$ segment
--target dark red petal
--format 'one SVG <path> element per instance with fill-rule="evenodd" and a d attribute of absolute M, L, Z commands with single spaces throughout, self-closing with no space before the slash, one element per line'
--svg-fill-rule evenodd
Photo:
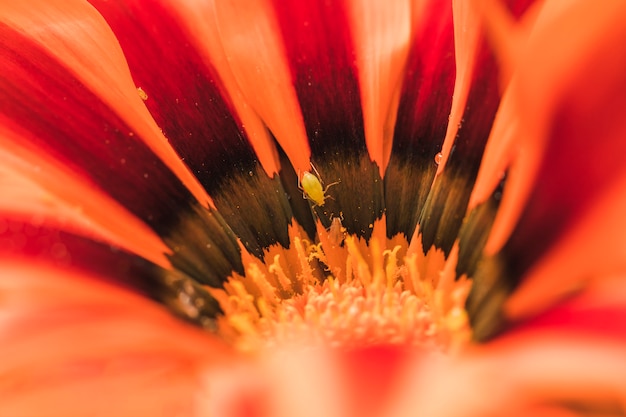
<path fill-rule="evenodd" d="M 374 220 L 381 217 L 383 212 L 383 193 L 379 170 L 371 161 L 365 142 L 363 119 L 353 41 L 345 4 L 317 2 L 291 2 L 273 1 L 284 42 L 293 82 L 300 105 L 311 150 L 311 160 L 318 170 L 324 183 L 340 182 L 327 191 L 334 200 L 328 200 L 323 210 L 317 210 L 321 218 L 327 219 L 332 215 L 338 217 L 343 213 L 343 223 L 349 232 L 370 237 Z"/>
<path fill-rule="evenodd" d="M 205 211 L 181 182 L 128 125 L 69 71 L 34 42 L 4 25 L 0 27 L 2 42 L 1 66 L 6 70 L 0 82 L 0 93 L 4 102 L 11 105 L 2 106 L 0 116 L 3 124 L 18 132 L 23 141 L 9 145 L 53 158 L 75 171 L 77 175 L 105 191 L 158 232 L 174 250 L 181 254 L 185 248 L 190 252 L 207 253 L 206 244 L 215 244 L 206 260 L 200 255 L 183 263 L 194 263 L 195 267 L 189 270 L 196 278 L 216 285 L 240 264 L 238 248 L 233 237 L 216 216 Z M 203 236 L 191 249 L 191 240 L 180 235 L 181 224 L 198 222 L 196 235 Z"/>
<path fill-rule="evenodd" d="M 437 177 L 429 194 L 424 208 L 420 215 L 419 225 L 425 250 L 433 246 L 443 249 L 446 254 L 450 251 L 457 236 L 466 212 L 471 190 L 479 169 L 483 151 L 500 101 L 500 94 L 498 84 L 498 71 L 494 57 L 487 45 L 483 42 L 477 57 L 469 92 L 460 124 L 442 174 Z"/>
<path fill-rule="evenodd" d="M 0 259 L 14 259 L 24 258 L 36 262 L 48 263 L 56 267 L 68 268 L 89 269 L 97 273 L 105 271 L 113 272 L 109 277 L 114 283 L 128 288 L 137 290 L 147 295 L 159 290 L 157 281 L 151 283 L 148 278 L 150 274 L 143 274 L 140 267 L 142 260 L 138 259 L 133 260 L 133 256 L 112 246 L 101 244 L 89 239 L 47 227 L 37 225 L 32 221 L 22 218 L 9 217 L 3 212 L 0 222 Z M 144 261 L 145 267 L 149 264 Z"/>
<path fill-rule="evenodd" d="M 348 25 L 346 6 L 340 3 L 331 4 L 275 1 L 274 5 L 282 33 L 294 83 L 304 118 L 313 154 L 319 156 L 330 154 L 338 148 L 343 152 L 348 149 L 356 153 L 362 152 L 365 145 L 357 71 L 352 55 L 354 48 Z"/>
<path fill-rule="evenodd" d="M 292 214 L 280 181 L 275 177 L 270 179 L 263 169 L 217 71 L 203 54 L 193 37 L 170 5 L 160 2 L 136 0 L 125 3 L 91 0 L 92 4 L 99 10 L 111 26 L 122 46 L 134 80 L 147 94 L 146 105 L 171 144 L 208 192 L 221 215 L 249 250 L 260 257 L 263 248 L 278 242 L 285 246 L 289 244 L 287 230 Z M 214 24 L 207 18 L 206 25 Z"/>
<path fill-rule="evenodd" d="M 418 19 L 423 23 L 418 26 L 419 31 L 414 36 L 402 90 L 394 134 L 391 158 L 385 174 L 385 200 L 387 208 L 387 232 L 390 237 L 401 232 L 411 239 L 437 170 L 436 155 L 441 149 L 446 132 L 452 99 L 455 71 L 452 7 L 451 3 L 441 4 L 437 2 L 430 2 L 429 6 Z"/>
<path fill-rule="evenodd" d="M 623 305 L 608 305 L 597 307 L 588 307 L 578 304 L 576 300 L 559 306 L 510 330 L 511 332 L 524 331 L 556 331 L 574 333 L 580 336 L 593 338 L 618 339 L 626 340 L 626 310 Z"/>
<path fill-rule="evenodd" d="M 464 220 L 459 233 L 459 252 L 456 270 L 457 276 L 465 275 L 469 277 L 474 277 L 479 264 L 484 255 L 483 250 L 486 244 L 498 210 L 502 196 L 502 191 L 506 181 L 506 177 L 501 180 L 499 187 L 492 194 L 489 199 L 470 210 Z"/>

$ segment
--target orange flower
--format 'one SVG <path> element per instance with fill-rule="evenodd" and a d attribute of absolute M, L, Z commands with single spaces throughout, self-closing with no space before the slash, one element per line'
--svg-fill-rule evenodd
<path fill-rule="evenodd" d="M 624 282 L 626 188 L 626 56 L 625 2 L 588 0 L 346 1 L 187 1 L 27 0 L 0 4 L 0 320 L 0 416 L 147 415 L 182 416 L 376 416 L 624 415 L 626 397 L 626 286 Z"/>

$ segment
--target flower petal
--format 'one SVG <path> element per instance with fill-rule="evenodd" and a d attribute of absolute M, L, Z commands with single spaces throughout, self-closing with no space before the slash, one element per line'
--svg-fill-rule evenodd
<path fill-rule="evenodd" d="M 411 2 L 403 0 L 390 3 L 383 0 L 364 2 L 347 2 L 347 14 L 353 40 L 364 122 L 365 139 L 370 156 L 380 169 L 380 175 L 383 176 L 388 162 L 393 136 L 393 126 L 396 116 L 398 101 L 398 92 L 402 82 L 411 39 Z"/>
<path fill-rule="evenodd" d="M 190 415 L 200 367 L 226 358 L 226 350 L 202 332 L 195 330 L 169 315 L 165 310 L 144 298 L 102 281 L 102 274 L 8 258 L 0 255 L 3 272 L 0 281 L 3 298 L 0 353 L 4 359 L 0 367 L 0 395 L 3 399 L 0 405 L 0 414 L 15 416 L 152 415 L 167 412 Z"/>
<path fill-rule="evenodd" d="M 171 144 L 207 191 L 218 211 L 249 251 L 260 257 L 264 248 L 277 243 L 287 246 L 289 242 L 287 226 L 293 216 L 278 176 L 269 178 L 277 172 L 278 156 L 272 145 L 255 149 L 266 153 L 260 155 L 273 172 L 265 173 L 253 146 L 260 141 L 266 145 L 270 142 L 266 131 L 255 132 L 265 136 L 253 143 L 244 128 L 242 122 L 210 55 L 214 47 L 194 33 L 193 22 L 185 21 L 184 8 L 177 6 L 176 2 L 147 2 L 139 0 L 124 3 L 92 0 L 92 4 L 101 12 L 116 34 L 127 58 L 134 80 L 147 94 L 146 105 Z M 212 25 L 210 7 L 194 11 L 203 13 L 206 27 Z M 218 36 L 213 25 L 213 37 Z M 207 28 L 197 34 L 206 34 Z"/>
<path fill-rule="evenodd" d="M 153 231 L 104 193 L 79 180 L 71 172 L 44 162 L 42 158 L 32 154 L 22 156 L 0 149 L 0 193 L 3 197 L 0 201 L 0 212 L 29 219 L 34 225 L 45 224 L 115 245 L 137 254 L 161 266 L 170 265 L 165 255 L 169 249 Z"/>
<path fill-rule="evenodd" d="M 140 135 L 145 132 L 152 139 L 147 130 L 134 131 L 134 125 L 110 108 L 106 100 L 95 94 L 73 71 L 77 68 L 65 67 L 79 57 L 87 62 L 94 58 L 87 50 L 72 51 L 68 62 L 60 63 L 43 43 L 8 26 L 2 26 L 4 52 L 1 57 L 5 75 L 0 82 L 0 91 L 4 100 L 13 104 L 2 107 L 0 115 L 3 127 L 10 133 L 3 138 L 3 148 L 27 155 L 38 155 L 46 162 L 59 166 L 63 165 L 84 183 L 101 189 L 154 229 L 176 253 L 172 259 L 199 280 L 217 285 L 234 269 L 238 270 L 240 263 L 238 247 L 232 234 L 217 214 L 205 210 L 180 180 L 146 143 L 154 143 Z M 61 21 L 67 21 L 72 29 L 81 20 L 62 14 L 67 9 L 52 7 Z M 182 236 L 183 230 L 193 222 L 195 233 Z M 113 90 L 128 91 L 125 85 L 114 84 Z M 63 40 L 72 43 L 67 37 L 72 31 L 68 29 Z M 51 27 L 52 21 L 48 20 L 42 27 Z M 207 244 L 212 245 L 212 250 L 207 251 Z M 165 148 L 157 143 L 156 148 Z"/>
<path fill-rule="evenodd" d="M 402 384 L 394 409 L 385 414 L 396 417 L 413 415 L 486 417 L 506 415 L 519 416 L 537 415 L 542 416 L 623 415 L 623 406 L 626 395 L 623 380 L 626 364 L 623 353 L 626 346 L 623 340 L 601 339 L 578 334 L 552 329 L 521 330 L 497 341 L 469 349 L 458 357 L 432 357 L 428 361 L 418 360 L 407 366 L 407 378 Z"/>
<path fill-rule="evenodd" d="M 293 81 L 300 105 L 311 148 L 311 159 L 327 183 L 339 181 L 330 194 L 335 198 L 328 202 L 328 211 L 338 217 L 343 212 L 343 224 L 349 232 L 370 238 L 374 221 L 382 217 L 384 206 L 382 181 L 380 177 L 380 169 L 370 156 L 366 145 L 358 69 L 354 60 L 356 54 L 353 34 L 349 28 L 350 13 L 346 3 L 290 3 L 274 2 L 280 28 L 282 32 Z M 356 194 L 349 190 L 360 190 Z"/>
<path fill-rule="evenodd" d="M 449 124 L 442 150 L 443 157 L 438 169 L 439 173 L 435 180 L 420 218 L 419 224 L 425 249 L 429 248 L 433 245 L 449 253 L 456 239 L 466 213 L 473 185 L 477 177 L 486 143 L 493 125 L 495 116 L 500 104 L 501 92 L 498 85 L 499 75 L 499 68 L 492 49 L 484 37 L 484 29 L 477 14 L 463 2 L 453 2 L 454 14 L 459 23 L 455 25 L 457 76 Z M 526 11 L 533 0 L 513 0 L 507 2 L 517 17 Z"/>
<path fill-rule="evenodd" d="M 242 89 L 253 103 L 262 99 L 276 107 L 273 111 L 280 112 L 281 123 L 277 123 L 277 115 L 267 110 L 258 110 L 298 171 L 310 171 L 309 158 L 326 184 L 337 183 L 329 190 L 323 207 L 315 207 L 316 214 L 329 227 L 331 217 L 343 217 L 343 224 L 349 232 L 369 237 L 375 220 L 383 215 L 382 183 L 379 170 L 373 164 L 366 145 L 357 66 L 354 61 L 355 53 L 353 34 L 349 28 L 349 13 L 346 3 L 326 4 L 322 2 L 243 2 L 229 4 L 217 2 L 218 20 L 226 52 Z M 291 133 L 283 127 L 287 124 L 292 127 Z"/>
<path fill-rule="evenodd" d="M 291 346 L 260 355 L 260 361 L 253 367 L 233 369 L 226 375 L 221 370 L 206 373 L 207 390 L 218 393 L 212 397 L 206 397 L 200 407 L 206 415 L 218 415 L 226 417 L 245 416 L 277 416 L 312 417 L 321 415 L 336 417 L 357 415 L 367 417 L 386 415 L 394 396 L 405 376 L 405 366 L 412 363 L 415 356 L 398 347 L 378 346 L 348 351 L 333 349 L 303 349 L 297 346 Z"/>
<path fill-rule="evenodd" d="M 170 168 L 192 192 L 200 202 L 206 203 L 209 199 L 197 182 L 174 153 L 145 109 L 130 76 L 125 60 L 114 35 L 98 13 L 84 0 L 28 0 L 20 3 L 11 2 L 2 4 L 0 15 L 3 23 L 35 44 L 54 60 L 60 62 L 82 83 L 118 114 L 130 126 L 132 131 L 146 143 Z"/>
<path fill-rule="evenodd" d="M 254 110 L 259 114 L 297 170 L 304 171 L 309 169 L 310 151 L 299 105 L 293 85 L 275 12 L 271 1 L 257 1 L 241 0 L 228 2 L 215 1 L 211 3 L 214 7 L 216 17 L 215 21 L 229 66 L 244 96 Z"/>
<path fill-rule="evenodd" d="M 180 316 L 200 324 L 210 325 L 209 320 L 221 309 L 204 288 L 196 284 L 188 277 L 178 272 L 161 267 L 112 245 L 94 240 L 88 237 L 59 229 L 57 222 L 38 219 L 22 214 L 5 213 L 0 213 L 0 258 L 5 260 L 10 259 L 26 263 L 42 263 L 60 269 L 77 270 L 99 275 L 117 285 L 137 292 L 167 305 Z"/>
<path fill-rule="evenodd" d="M 441 149 L 447 126 L 451 103 L 455 72 L 453 28 L 451 3 L 428 2 L 421 8 L 414 7 L 413 38 L 404 81 L 402 87 L 389 163 L 385 175 L 385 198 L 388 236 L 392 236 L 398 233 L 404 233 L 408 238 L 412 237 L 437 170 L 436 155 Z"/>
<path fill-rule="evenodd" d="M 495 300 L 494 291 L 511 292 L 521 281 L 521 285 L 507 304 L 506 310 L 510 318 L 518 319 L 536 314 L 554 302 L 580 289 L 587 280 L 625 271 L 622 227 L 626 200 L 623 195 L 626 178 L 621 158 L 624 153 L 626 90 L 623 75 L 626 65 L 621 55 L 614 53 L 626 39 L 626 32 L 618 21 L 626 12 L 623 2 L 609 2 L 598 8 L 579 0 L 564 7 L 558 3 L 548 3 L 537 18 L 536 26 L 519 61 L 533 63 L 521 66 L 511 85 L 520 117 L 520 136 L 503 201 L 487 250 L 493 253 L 500 248 L 484 277 L 491 276 L 482 285 L 490 289 L 477 298 L 476 308 L 486 308 L 488 299 Z M 584 32 L 578 29 L 580 18 L 586 21 Z M 478 330 L 485 335 L 493 334 L 494 328 Z M 488 308 L 498 309 L 503 298 Z"/>
<path fill-rule="evenodd" d="M 611 276 L 590 283 L 583 292 L 552 307 L 538 316 L 521 323 L 514 328 L 511 332 L 536 331 L 562 331 L 579 335 L 583 337 L 588 337 L 626 342 L 626 284 L 621 276 Z"/>

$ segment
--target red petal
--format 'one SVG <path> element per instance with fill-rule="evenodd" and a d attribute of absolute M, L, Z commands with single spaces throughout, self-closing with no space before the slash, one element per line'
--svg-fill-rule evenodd
<path fill-rule="evenodd" d="M 169 268 L 163 268 L 111 244 L 98 241 L 58 228 L 58 224 L 51 224 L 40 219 L 34 219 L 30 216 L 0 213 L 0 260 L 8 260 L 39 264 L 49 265 L 61 270 L 79 270 L 98 275 L 109 282 L 140 293 L 170 307 L 170 310 L 203 326 L 220 310 L 215 300 L 200 286 L 183 274 Z"/>
<path fill-rule="evenodd" d="M 4 47 L 2 66 L 6 71 L 0 83 L 0 89 L 3 99 L 11 101 L 13 105 L 3 107 L 1 115 L 3 125 L 18 133 L 20 141 L 6 143 L 4 148 L 24 149 L 29 152 L 44 154 L 59 161 L 89 182 L 97 185 L 115 198 L 133 213 L 158 229 L 168 222 L 172 212 L 177 212 L 177 204 L 187 205 L 193 198 L 180 182 L 160 160 L 137 137 L 131 128 L 62 66 L 45 53 L 38 45 L 14 31 L 5 27 L 3 31 Z"/>
<path fill-rule="evenodd" d="M 7 29 L 22 34 L 10 36 L 22 36 L 31 42 L 53 61 L 58 61 L 74 77 L 117 114 L 129 127 L 132 132 L 152 149 L 183 182 L 202 203 L 209 199 L 197 182 L 168 145 L 140 99 L 117 41 L 100 15 L 88 4 L 81 0 L 29 0 L 18 3 L 3 3 L 0 16 Z"/>
<path fill-rule="evenodd" d="M 419 231 L 424 251 L 433 246 L 442 249 L 447 257 L 459 238 L 459 256 L 458 274 L 471 274 L 475 277 L 476 260 L 472 258 L 482 252 L 482 247 L 486 242 L 487 233 L 493 221 L 500 199 L 497 191 L 486 204 L 468 211 L 471 194 L 482 162 L 484 150 L 491 131 L 496 114 L 501 102 L 501 93 L 498 83 L 500 70 L 493 52 L 485 39 L 481 36 L 476 45 L 474 60 L 468 59 L 470 67 L 458 68 L 450 121 L 442 150 L 443 158 L 439 166 L 439 170 L 419 219 Z M 472 320 L 472 326 L 476 328 L 476 314 L 472 304 L 482 283 L 480 277 L 476 277 L 476 283 L 473 287 L 468 304 L 468 310 Z M 463 26 L 455 27 L 457 37 L 463 32 Z M 474 337 L 481 334 L 475 331 Z M 459 103 L 464 103 L 462 110 Z"/>
<path fill-rule="evenodd" d="M 134 81 L 147 94 L 146 105 L 172 145 L 202 183 L 211 191 L 218 179 L 229 174 L 231 169 L 236 168 L 236 172 L 253 169 L 257 162 L 255 154 L 242 129 L 215 68 L 201 55 L 202 51 L 195 45 L 196 41 L 171 9 L 171 5 L 154 2 L 147 4 L 139 0 L 124 3 L 92 0 L 92 4 L 100 11 L 111 26 L 125 53 Z"/>
<path fill-rule="evenodd" d="M 402 87 L 389 164 L 385 176 L 385 199 L 387 210 L 388 235 L 392 236 L 401 232 L 410 238 L 413 234 L 437 170 L 435 158 L 442 146 L 448 122 L 454 84 L 455 70 L 453 28 L 451 3 L 442 6 L 439 2 L 429 2 L 426 7 L 415 11 L 413 42 Z M 396 197 L 402 195 L 402 200 Z"/>
<path fill-rule="evenodd" d="M 337 149 L 348 150 L 357 155 L 365 149 L 364 132 L 357 69 L 353 58 L 354 50 L 352 34 L 349 29 L 346 5 L 341 3 L 325 4 L 321 2 L 314 3 L 298 2 L 278 2 L 274 4 L 296 93 L 298 97 L 314 160 Z"/>
<path fill-rule="evenodd" d="M 455 29 L 457 75 L 455 83 L 450 120 L 442 148 L 442 157 L 436 178 L 421 214 L 419 224 L 425 250 L 434 245 L 448 253 L 456 239 L 466 213 L 470 197 L 481 163 L 483 154 L 501 98 L 501 94 L 499 86 L 500 70 L 492 49 L 484 37 L 482 25 L 478 23 L 479 19 L 474 10 L 461 2 L 453 2 L 454 14 L 456 20 Z M 517 15 L 522 15 L 533 0 L 508 1 Z"/>
<path fill-rule="evenodd" d="M 532 58 L 532 63 L 521 66 L 514 91 L 523 128 L 510 180 L 510 196 L 505 189 L 503 209 L 490 245 L 492 251 L 505 238 L 517 219 L 517 224 L 500 255 L 508 266 L 507 274 L 513 282 L 528 274 L 507 308 L 513 316 L 532 314 L 579 287 L 588 279 L 626 270 L 624 247 L 623 218 L 626 202 L 623 191 L 626 178 L 622 157 L 626 152 L 624 138 L 626 134 L 626 86 L 623 75 L 626 63 L 621 55 L 615 53 L 626 40 L 626 32 L 617 20 L 626 12 L 623 1 L 603 3 L 602 9 L 583 2 L 575 2 L 565 8 L 547 7 L 538 18 L 536 28 L 522 57 Z M 581 18 L 586 22 L 584 32 L 578 27 Z"/>
<path fill-rule="evenodd" d="M 0 193 L 3 197 L 0 201 L 0 211 L 10 217 L 20 217 L 28 220 L 35 225 L 46 225 L 116 245 L 135 253 L 162 266 L 170 265 L 165 255 L 167 248 L 157 235 L 143 223 L 106 195 L 60 167 L 56 167 L 31 154 L 21 158 L 14 154 L 10 154 L 0 151 Z"/>
<path fill-rule="evenodd" d="M 531 319 L 516 327 L 512 332 L 535 331 L 554 331 L 572 333 L 585 337 L 613 340 L 620 340 L 626 343 L 626 284 L 622 277 L 608 277 L 603 280 L 592 283 L 580 294 L 553 307 L 535 318 Z"/>
<path fill-rule="evenodd" d="M 384 201 L 383 186 L 380 174 L 382 167 L 376 165 L 382 161 L 378 150 L 370 156 L 366 140 L 361 97 L 372 90 L 362 92 L 359 76 L 359 48 L 355 47 L 357 31 L 350 31 L 351 13 L 356 13 L 358 8 L 350 8 L 349 3 L 301 2 L 286 3 L 274 0 L 278 24 L 282 33 L 294 87 L 299 101 L 311 150 L 311 160 L 327 183 L 338 182 L 329 193 L 332 197 L 318 214 L 321 218 L 344 217 L 343 225 L 347 231 L 369 239 L 372 232 L 371 225 L 384 214 Z M 369 144 L 375 147 L 376 139 Z M 350 190 L 360 190 L 356 194 Z"/>

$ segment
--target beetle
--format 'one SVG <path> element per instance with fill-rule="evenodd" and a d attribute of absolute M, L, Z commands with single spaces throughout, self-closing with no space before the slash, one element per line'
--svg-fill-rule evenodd
<path fill-rule="evenodd" d="M 311 163 L 311 166 L 314 172 L 306 171 L 301 175 L 303 176 L 298 175 L 298 188 L 303 191 L 303 198 L 307 199 L 313 202 L 313 206 L 324 206 L 326 200 L 333 197 L 326 195 L 329 188 L 334 185 L 339 184 L 339 181 L 334 182 L 324 187 L 321 177 L 315 166 Z"/>

